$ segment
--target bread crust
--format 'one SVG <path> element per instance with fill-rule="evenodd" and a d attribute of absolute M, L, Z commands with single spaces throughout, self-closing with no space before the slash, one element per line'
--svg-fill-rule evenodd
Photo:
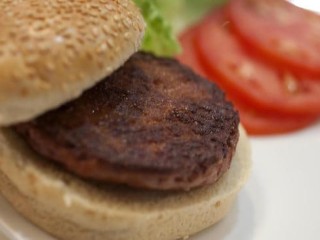
<path fill-rule="evenodd" d="M 23 1 L 13 0 L 11 1 L 0 1 L 1 12 L 0 17 L 1 24 L 0 39 L 0 126 L 8 125 L 19 122 L 28 120 L 79 96 L 85 90 L 89 88 L 101 79 L 112 72 L 121 65 L 138 49 L 144 32 L 144 20 L 136 6 L 129 0 L 114 1 L 110 0 L 98 1 L 93 0 L 79 1 L 41 0 L 33 0 Z"/>
<path fill-rule="evenodd" d="M 237 193 L 248 178 L 251 166 L 250 148 L 245 133 L 241 128 L 240 138 L 234 159 L 230 169 L 214 186 L 203 187 L 187 192 L 170 191 L 166 192 L 135 190 L 124 186 L 106 185 L 100 186 L 85 182 L 51 165 L 33 152 L 9 129 L 0 129 L 0 191 L 17 210 L 36 224 L 58 238 L 64 240 L 104 239 L 113 240 L 172 240 L 191 235 L 208 227 L 220 220 L 230 209 Z"/>

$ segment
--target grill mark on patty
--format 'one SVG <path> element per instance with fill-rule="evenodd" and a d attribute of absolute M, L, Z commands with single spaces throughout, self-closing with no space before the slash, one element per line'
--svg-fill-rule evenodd
<path fill-rule="evenodd" d="M 41 116 L 35 120 L 15 126 L 16 131 L 31 145 L 33 149 L 45 157 L 59 163 L 72 172 L 82 177 L 95 180 L 116 182 L 138 187 L 157 189 L 187 189 L 215 182 L 228 169 L 238 138 L 238 130 L 239 118 L 231 103 L 225 100 L 223 92 L 214 84 L 202 78 L 172 59 L 160 58 L 141 52 L 132 56 L 124 66 L 91 89 L 86 91 L 81 97 Z"/>

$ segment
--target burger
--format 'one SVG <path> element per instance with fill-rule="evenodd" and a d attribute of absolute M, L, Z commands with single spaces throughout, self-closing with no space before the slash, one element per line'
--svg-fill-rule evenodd
<path fill-rule="evenodd" d="M 18 212 L 38 226 L 59 239 L 158 240 L 172 240 L 190 236 L 216 223 L 228 213 L 240 189 L 246 181 L 250 170 L 250 149 L 245 131 L 241 127 L 238 113 L 219 88 L 174 60 L 139 51 L 145 28 L 144 20 L 135 4 L 129 0 L 87 0 L 71 1 L 49 0 L 1 1 L 0 67 L 0 191 Z"/>

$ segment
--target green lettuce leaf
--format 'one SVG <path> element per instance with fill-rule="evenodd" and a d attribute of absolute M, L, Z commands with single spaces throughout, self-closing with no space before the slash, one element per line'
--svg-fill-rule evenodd
<path fill-rule="evenodd" d="M 166 56 L 172 56 L 180 51 L 180 46 L 175 35 L 171 26 L 168 21 L 164 17 L 157 4 L 156 0 L 135 0 L 136 3 L 140 8 L 145 20 L 147 26 L 142 46 L 142 49 L 146 51 L 151 52 L 157 55 Z M 176 0 L 172 0 L 173 2 Z"/>
<path fill-rule="evenodd" d="M 172 56 L 180 52 L 180 46 L 177 39 L 177 35 L 186 28 L 197 21 L 212 8 L 218 6 L 227 0 L 134 0 L 140 8 L 146 22 L 147 28 L 142 46 L 142 50 L 154 53 L 154 54 L 164 56 Z"/>

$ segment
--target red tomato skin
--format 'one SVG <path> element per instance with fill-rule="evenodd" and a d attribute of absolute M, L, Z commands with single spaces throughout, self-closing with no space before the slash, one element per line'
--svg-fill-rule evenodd
<path fill-rule="evenodd" d="M 239 100 L 232 100 L 234 102 L 235 106 L 238 110 L 240 115 L 240 120 L 247 132 L 251 135 L 256 136 L 269 135 L 282 134 L 289 133 L 295 131 L 300 130 L 318 121 L 319 117 L 315 116 L 297 117 L 279 116 L 270 114 L 262 113 L 257 110 L 253 109 L 249 106 L 247 106 L 239 101 Z"/>

